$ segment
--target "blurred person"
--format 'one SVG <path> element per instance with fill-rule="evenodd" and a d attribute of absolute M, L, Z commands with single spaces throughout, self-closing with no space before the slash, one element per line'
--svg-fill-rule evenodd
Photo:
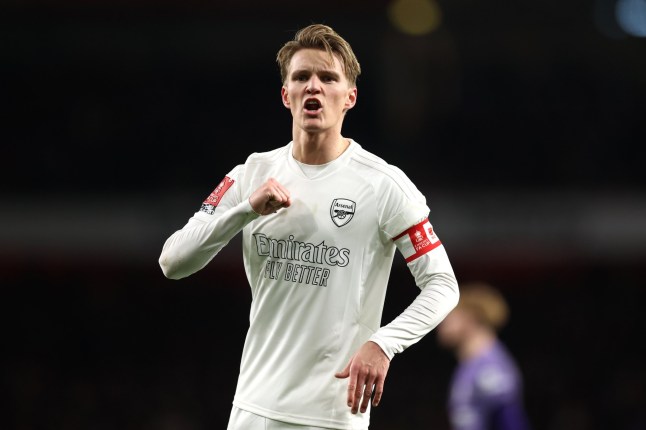
<path fill-rule="evenodd" d="M 283 45 L 276 56 L 282 79 L 282 102 L 292 115 L 292 139 L 285 145 L 270 151 L 250 154 L 244 163 L 233 167 L 183 228 L 173 233 L 165 242 L 158 261 L 166 277 L 179 280 L 204 268 L 232 238 L 242 231 L 243 262 L 252 297 L 248 328 L 228 426 L 228 430 L 280 429 L 368 429 L 371 408 L 380 404 L 391 359 L 432 331 L 457 303 L 460 291 L 446 251 L 429 221 L 427 201 L 402 170 L 384 161 L 341 132 L 346 113 L 356 105 L 360 66 L 349 44 L 329 26 L 314 24 L 298 30 L 294 38 Z M 387 286 L 396 249 L 404 257 L 420 292 L 408 307 L 390 323 L 380 327 Z"/>
<path fill-rule="evenodd" d="M 522 374 L 515 359 L 499 337 L 499 331 L 507 323 L 509 312 L 508 304 L 500 291 L 486 282 L 473 282 L 460 285 L 460 300 L 458 304 L 437 327 L 437 339 L 441 346 L 450 350 L 455 354 L 458 364 L 451 378 L 448 402 L 448 414 L 452 430 L 528 430 L 530 427 L 524 406 Z"/>

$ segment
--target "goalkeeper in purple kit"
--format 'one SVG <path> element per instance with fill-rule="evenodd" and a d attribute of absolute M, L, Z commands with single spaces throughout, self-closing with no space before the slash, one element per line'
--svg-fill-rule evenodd
<path fill-rule="evenodd" d="M 506 323 L 508 315 L 508 305 L 501 293 L 489 284 L 478 282 L 460 285 L 461 296 L 459 304 L 443 321 L 437 328 L 438 340 L 442 346 L 453 351 L 458 361 L 458 365 L 453 374 L 450 385 L 448 404 L 448 411 L 452 430 L 530 430 L 529 421 L 524 407 L 522 374 L 514 358 L 498 337 L 497 332 Z"/>

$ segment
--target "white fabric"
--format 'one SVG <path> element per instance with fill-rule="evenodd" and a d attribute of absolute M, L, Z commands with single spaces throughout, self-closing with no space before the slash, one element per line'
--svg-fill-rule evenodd
<path fill-rule="evenodd" d="M 353 415 L 346 404 L 347 380 L 335 379 L 334 373 L 343 369 L 354 352 L 369 339 L 377 343 L 390 358 L 413 344 L 439 323 L 458 302 L 457 284 L 444 247 L 440 246 L 408 263 L 417 284 L 422 290 L 410 307 L 391 323 L 380 328 L 385 294 L 396 246 L 392 239 L 427 217 L 429 210 L 424 197 L 404 173 L 351 141 L 350 147 L 313 179 L 308 179 L 292 156 L 292 143 L 269 152 L 252 154 L 245 163 L 234 168 L 227 176 L 235 182 L 223 196 L 213 213 L 197 212 L 182 230 L 175 232 L 165 243 L 160 260 L 164 273 L 173 278 L 185 277 L 204 267 L 223 246 L 242 228 L 243 260 L 252 295 L 249 330 L 245 341 L 234 405 L 250 412 L 275 420 L 296 424 L 339 429 L 364 429 L 368 427 L 370 410 Z M 247 197 L 270 177 L 274 177 L 290 191 L 293 205 L 272 215 L 259 217 L 251 210 Z"/>
<path fill-rule="evenodd" d="M 227 430 L 328 430 L 321 427 L 317 427 L 286 423 L 281 421 L 273 420 L 252 413 L 233 406 L 231 412 L 227 428 Z M 365 426 L 365 430 L 369 429 Z"/>

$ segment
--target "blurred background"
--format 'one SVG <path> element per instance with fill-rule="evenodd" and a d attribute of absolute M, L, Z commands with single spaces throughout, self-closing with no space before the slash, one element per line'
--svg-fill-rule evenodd
<path fill-rule="evenodd" d="M 3 403 L 2 429 L 143 429 L 184 430 L 224 429 L 229 415 L 248 318 L 250 294 L 243 271 L 238 238 L 206 269 L 182 281 L 165 280 L 157 262 L 164 240 L 187 221 L 225 174 L 250 153 L 282 146 L 291 139 L 291 116 L 281 103 L 276 51 L 301 27 L 318 21 L 332 26 L 351 43 L 364 70 L 358 81 L 358 104 L 346 118 L 344 134 L 403 169 L 427 197 L 433 223 L 450 256 L 459 281 L 487 280 L 501 289 L 511 305 L 511 320 L 500 335 L 517 357 L 525 378 L 527 408 L 535 430 L 646 429 L 646 374 L 644 344 L 646 284 L 646 0 L 505 1 L 385 0 L 328 1 L 318 4 L 289 1 L 109 0 L 83 1 L 8 0 L 0 8 L 0 106 L 2 153 L 0 208 L 0 256 Z M 382 406 L 374 410 L 371 430 L 448 429 L 445 405 L 454 358 L 438 346 L 433 332 L 392 362 Z M 384 312 L 384 323 L 400 313 L 418 292 L 402 258 L 397 254 Z"/>

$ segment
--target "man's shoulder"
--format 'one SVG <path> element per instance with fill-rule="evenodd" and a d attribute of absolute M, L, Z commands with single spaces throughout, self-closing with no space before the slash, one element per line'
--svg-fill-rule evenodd
<path fill-rule="evenodd" d="M 368 166 L 380 165 L 387 166 L 390 164 L 383 159 L 383 158 L 376 154 L 366 149 L 355 141 L 354 140 L 353 149 L 351 158 L 353 161 L 366 164 Z"/>
<path fill-rule="evenodd" d="M 403 170 L 394 164 L 390 163 L 380 156 L 358 145 L 352 153 L 350 164 L 354 170 L 362 172 L 362 176 L 373 180 L 399 183 L 403 181 L 410 182 L 408 177 Z"/>
<path fill-rule="evenodd" d="M 289 144 L 274 149 L 263 151 L 255 152 L 250 154 L 247 158 L 245 164 L 256 164 L 271 163 L 275 162 L 286 154 Z"/>
<path fill-rule="evenodd" d="M 474 360 L 474 365 L 478 378 L 486 382 L 499 378 L 503 378 L 507 382 L 516 382 L 520 375 L 518 366 L 515 359 L 501 342 L 497 341 L 491 348 L 484 353 L 476 360 Z"/>

